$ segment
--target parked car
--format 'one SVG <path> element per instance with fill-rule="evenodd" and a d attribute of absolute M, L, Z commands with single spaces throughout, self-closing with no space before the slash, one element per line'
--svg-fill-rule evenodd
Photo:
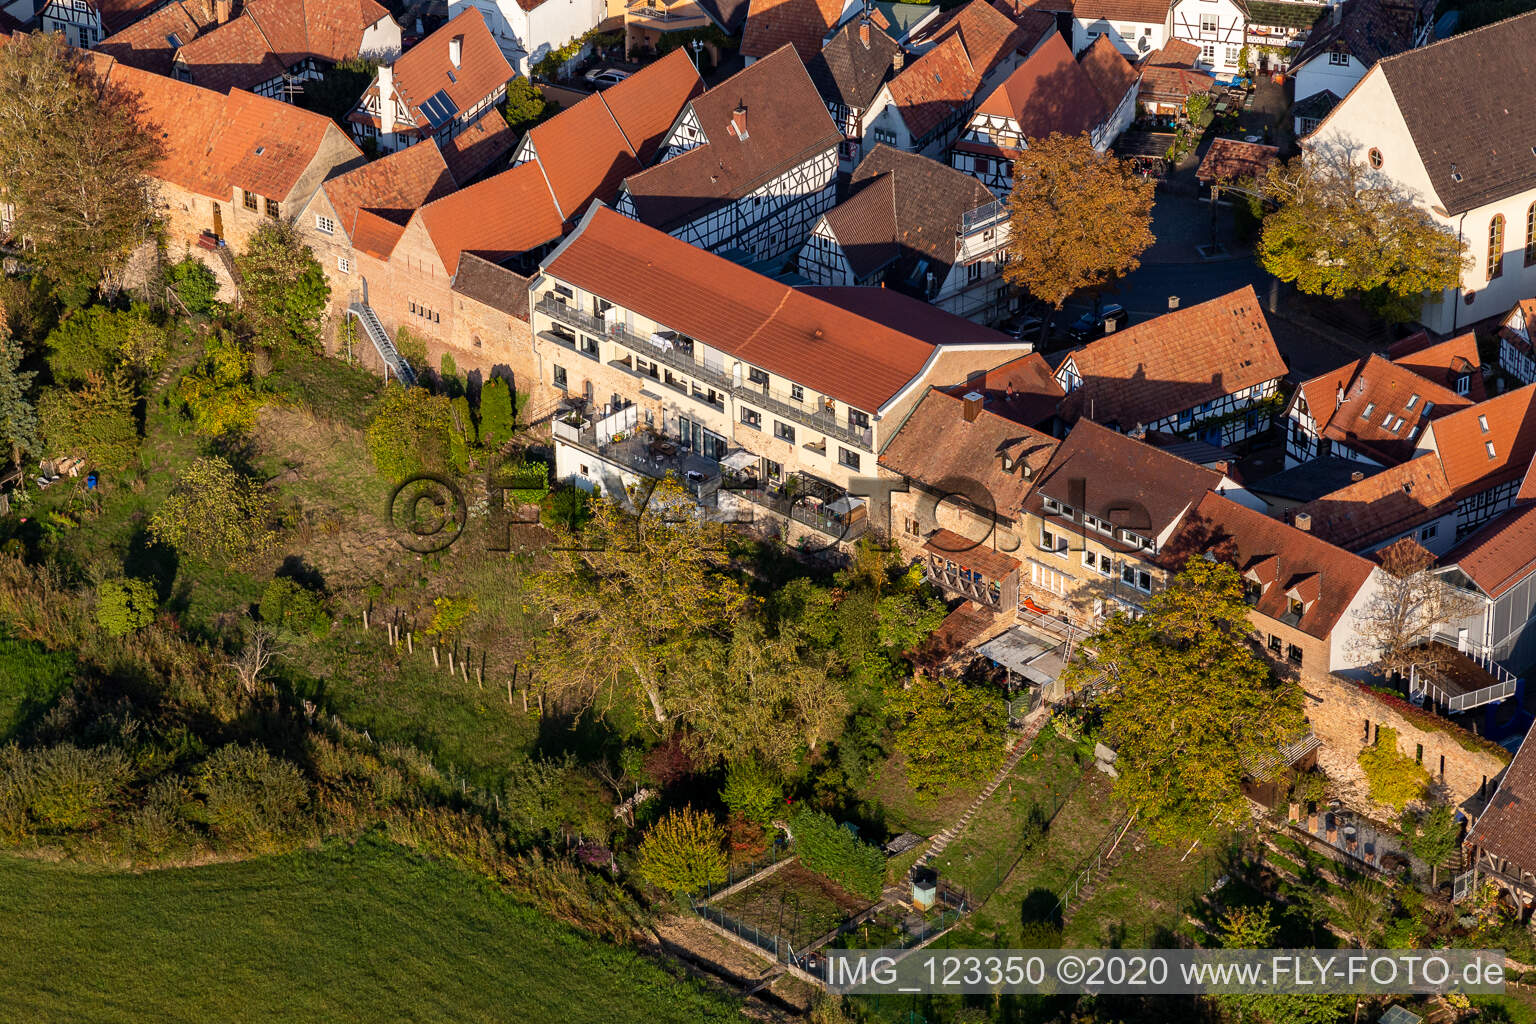
<path fill-rule="evenodd" d="M 1081 344 L 1094 340 L 1116 330 L 1123 329 L 1129 322 L 1129 312 L 1120 304 L 1110 304 L 1102 307 L 1097 313 L 1090 312 L 1078 317 L 1067 329 L 1067 334 L 1074 343 Z"/>
<path fill-rule="evenodd" d="M 623 81 L 630 76 L 630 72 L 618 69 L 606 68 L 598 68 L 586 73 L 585 78 L 588 83 L 598 89 L 603 89 Z"/>

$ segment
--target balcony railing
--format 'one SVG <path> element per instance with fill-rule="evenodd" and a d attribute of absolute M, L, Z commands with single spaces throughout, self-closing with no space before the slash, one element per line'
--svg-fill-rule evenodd
<path fill-rule="evenodd" d="M 585 312 L 573 305 L 557 301 L 547 293 L 534 305 L 536 310 L 592 335 L 609 338 L 630 349 L 641 357 L 668 366 L 725 392 L 732 393 L 770 412 L 833 437 L 873 450 L 872 428 L 855 426 L 839 420 L 833 413 L 822 410 L 808 410 L 789 397 L 776 395 L 767 386 L 736 382 L 730 374 L 694 359 L 691 353 L 672 348 L 665 348 L 635 334 L 621 324 L 608 324 L 600 317 Z M 692 396 L 709 405 L 705 396 Z"/>
<path fill-rule="evenodd" d="M 947 591 L 965 596 L 970 599 L 994 608 L 1001 608 L 1002 596 L 1000 587 L 995 583 L 973 573 L 963 574 L 959 568 L 949 570 L 937 567 L 931 559 L 924 562 L 925 573 L 930 582 Z"/>
<path fill-rule="evenodd" d="M 732 488 L 729 493 L 734 497 L 739 497 L 757 506 L 802 524 L 838 541 L 851 542 L 862 536 L 868 529 L 868 518 L 864 517 L 852 522 L 830 514 L 822 509 L 814 509 L 803 503 L 777 495 L 771 495 L 762 489 L 740 489 Z"/>

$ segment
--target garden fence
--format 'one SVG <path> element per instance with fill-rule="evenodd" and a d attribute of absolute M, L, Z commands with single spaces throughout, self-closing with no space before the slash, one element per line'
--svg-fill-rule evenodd
<path fill-rule="evenodd" d="M 692 894 L 690 898 L 695 907 L 707 903 L 718 894 L 772 865 L 790 856 L 793 852 L 791 845 L 781 835 L 763 856 L 748 864 L 729 868 L 725 881 L 707 885 L 702 889 Z"/>

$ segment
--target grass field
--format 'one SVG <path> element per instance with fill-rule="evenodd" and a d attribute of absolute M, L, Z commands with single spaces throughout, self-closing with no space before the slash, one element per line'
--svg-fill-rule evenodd
<path fill-rule="evenodd" d="M 0 743 L 12 739 L 22 728 L 47 709 L 73 678 L 75 663 L 73 656 L 65 652 L 49 652 L 38 645 L 0 633 Z"/>
<path fill-rule="evenodd" d="M 635 953 L 589 940 L 541 916 L 471 878 L 373 841 L 259 861 L 139 874 L 92 872 L 7 858 L 0 864 L 0 1019 L 34 1024 L 142 1021 L 171 1022 L 462 1022 L 555 1021 L 573 1024 L 644 1020 L 650 1024 L 739 1021 L 735 1005 Z"/>

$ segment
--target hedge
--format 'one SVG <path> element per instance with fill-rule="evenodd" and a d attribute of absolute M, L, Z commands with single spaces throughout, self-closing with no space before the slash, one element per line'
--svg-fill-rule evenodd
<path fill-rule="evenodd" d="M 871 900 L 877 899 L 882 891 L 885 875 L 885 857 L 880 849 L 857 839 L 851 831 L 841 826 L 828 814 L 802 808 L 791 815 L 790 826 L 799 860 L 808 869 L 824 876 L 851 892 Z"/>

